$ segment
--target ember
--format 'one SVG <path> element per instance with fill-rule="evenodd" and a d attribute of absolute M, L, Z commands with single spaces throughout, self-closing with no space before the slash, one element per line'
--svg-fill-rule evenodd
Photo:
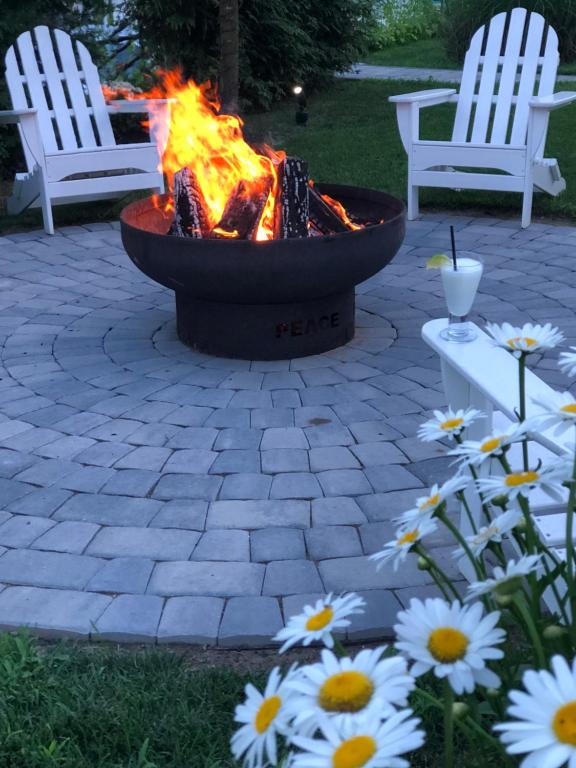
<path fill-rule="evenodd" d="M 265 145 L 253 147 L 244 140 L 242 129 L 243 122 L 238 116 L 219 114 L 220 104 L 209 83 L 198 85 L 191 81 L 185 82 L 179 71 L 160 72 L 161 84 L 147 94 L 120 94 L 130 98 L 170 98 L 169 116 L 159 112 L 152 114 L 150 121 L 158 136 L 168 136 L 163 152 L 162 167 L 173 195 L 174 221 L 169 234 L 198 239 L 245 239 L 258 241 L 333 234 L 361 228 L 361 224 L 353 223 L 341 203 L 318 192 L 308 176 L 306 163 Z M 169 126 L 154 123 L 169 118 Z"/>

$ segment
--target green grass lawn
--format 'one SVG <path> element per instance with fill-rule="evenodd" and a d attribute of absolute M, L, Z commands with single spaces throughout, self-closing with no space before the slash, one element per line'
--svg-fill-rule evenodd
<path fill-rule="evenodd" d="M 243 699 L 243 687 L 249 679 L 259 686 L 265 681 L 262 659 L 258 659 L 256 674 L 237 665 L 242 653 L 234 654 L 235 667 L 217 667 L 201 653 L 195 657 L 167 650 L 146 650 L 66 644 L 40 647 L 28 638 L 3 635 L 0 639 L 0 765 L 4 768 L 232 768 L 236 765 L 230 757 L 229 739 L 232 732 L 234 707 Z M 413 756 L 412 768 L 439 768 L 442 764 L 440 739 L 441 715 L 435 710 L 419 710 L 428 734 L 427 747 Z M 480 761 L 478 745 L 464 748 L 460 744 L 458 768 L 502 768 L 502 758 L 482 748 Z M 261 654 L 270 669 L 276 662 L 277 656 Z M 249 652 L 253 667 L 257 653 Z"/>
<path fill-rule="evenodd" d="M 400 141 L 394 107 L 387 102 L 390 95 L 423 89 L 421 82 L 363 80 L 359 81 L 337 81 L 334 86 L 309 101 L 310 123 L 305 127 L 295 125 L 293 104 L 284 104 L 268 114 L 247 117 L 247 130 L 253 137 L 286 149 L 290 154 L 308 159 L 312 177 L 320 181 L 359 185 L 387 191 L 405 199 L 407 162 L 406 155 Z M 546 156 L 558 158 L 562 172 L 567 182 L 567 190 L 557 198 L 539 194 L 534 197 L 534 216 L 576 217 L 576 155 L 573 138 L 576 127 L 576 106 L 555 112 L 551 117 Z M 421 189 L 421 203 L 424 209 L 448 209 L 481 214 L 520 216 L 521 194 L 468 191 L 460 192 L 438 189 Z M 421 110 L 422 138 L 449 139 L 453 121 L 454 107 L 449 104 Z M 576 84 L 564 84 L 563 88 L 576 88 Z M 440 83 L 431 83 L 428 87 L 438 87 Z"/>
<path fill-rule="evenodd" d="M 384 66 L 394 66 L 427 68 L 457 69 L 462 66 L 448 55 L 443 41 L 439 38 L 417 41 L 372 52 L 361 58 L 366 63 Z M 560 65 L 559 72 L 563 74 L 576 74 L 576 61 Z"/>
<path fill-rule="evenodd" d="M 268 142 L 308 161 L 311 174 L 318 181 L 352 184 L 384 190 L 405 199 L 407 163 L 406 156 L 400 141 L 394 107 L 387 102 L 390 95 L 423 89 L 422 81 L 350 81 L 338 80 L 323 92 L 309 99 L 310 122 L 304 127 L 295 124 L 293 102 L 282 103 L 270 112 L 246 117 L 246 135 L 250 140 Z M 576 155 L 574 140 L 576 125 L 576 105 L 551 114 L 546 156 L 558 158 L 561 170 L 567 182 L 567 190 L 556 199 L 540 193 L 534 196 L 534 217 L 576 217 Z M 423 189 L 421 193 L 422 210 L 454 210 L 467 213 L 520 217 L 521 194 Z M 56 226 L 86 222 L 117 219 L 121 208 L 136 196 L 132 194 L 124 200 L 54 208 Z M 422 138 L 445 139 L 450 137 L 454 111 L 453 106 L 442 106 L 421 110 Z M 40 211 L 36 208 L 16 217 L 0 216 L 0 233 L 42 227 Z M 576 83 L 562 84 L 562 89 L 576 89 Z M 432 82 L 425 87 L 437 87 L 443 84 Z"/>

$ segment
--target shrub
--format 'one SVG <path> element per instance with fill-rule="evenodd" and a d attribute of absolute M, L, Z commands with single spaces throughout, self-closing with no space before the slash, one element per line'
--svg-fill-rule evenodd
<path fill-rule="evenodd" d="M 440 14 L 432 0 L 378 0 L 375 6 L 376 23 L 372 32 L 371 49 L 381 49 L 391 46 L 429 38 L 436 36 L 440 21 Z"/>
<path fill-rule="evenodd" d="M 515 0 L 444 0 L 442 19 L 442 32 L 448 54 L 462 62 L 470 40 L 477 28 L 486 23 L 496 14 L 503 11 L 509 11 L 518 6 L 524 7 L 528 10 L 540 13 L 556 31 L 559 37 L 561 61 L 565 62 L 576 60 L 576 0 L 523 0 L 519 3 Z"/>
<path fill-rule="evenodd" d="M 283 96 L 295 82 L 302 82 L 309 88 L 317 87 L 336 71 L 347 68 L 356 60 L 366 45 L 373 18 L 372 0 L 293 0 L 240 0 L 240 86 L 242 102 L 246 106 L 268 107 L 273 101 Z M 216 77 L 218 61 L 218 0 L 174 0 L 168 6 L 161 0 L 127 0 L 126 11 L 130 20 L 137 26 L 143 48 L 150 57 L 153 65 L 168 67 L 181 66 L 186 76 L 199 80 Z"/>

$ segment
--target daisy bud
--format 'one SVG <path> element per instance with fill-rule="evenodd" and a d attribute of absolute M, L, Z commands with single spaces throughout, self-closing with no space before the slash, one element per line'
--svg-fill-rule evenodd
<path fill-rule="evenodd" d="M 464 717 L 468 714 L 469 708 L 467 704 L 460 701 L 455 701 L 452 707 L 453 716 L 457 719 L 460 719 Z"/>
<path fill-rule="evenodd" d="M 515 526 L 516 530 L 517 530 L 521 532 L 525 532 L 527 528 L 527 524 L 526 520 L 524 516 L 522 516 L 518 521 L 516 525 Z"/>
<path fill-rule="evenodd" d="M 432 569 L 432 565 L 429 559 L 424 556 L 419 556 L 417 561 L 417 565 L 418 569 L 424 571 L 428 571 Z"/>
<path fill-rule="evenodd" d="M 493 506 L 499 507 L 504 510 L 508 503 L 508 498 L 505 494 L 503 495 L 497 496 L 492 499 L 491 502 Z"/>
<path fill-rule="evenodd" d="M 494 688 L 487 688 L 485 692 L 488 699 L 495 699 L 500 697 L 501 693 L 502 692 L 498 689 Z"/>
<path fill-rule="evenodd" d="M 513 602 L 513 597 L 510 595 L 501 595 L 497 593 L 494 596 L 496 604 L 500 607 L 509 607 Z"/>
<path fill-rule="evenodd" d="M 566 628 L 559 625 L 549 625 L 544 629 L 542 634 L 544 639 L 550 641 L 561 639 L 565 636 L 567 632 Z"/>

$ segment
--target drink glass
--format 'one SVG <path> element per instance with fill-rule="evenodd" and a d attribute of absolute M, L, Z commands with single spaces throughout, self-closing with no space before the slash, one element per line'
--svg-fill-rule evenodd
<path fill-rule="evenodd" d="M 451 342 L 462 343 L 473 341 L 477 335 L 473 327 L 467 321 L 467 316 L 470 311 L 474 301 L 483 270 L 482 260 L 475 255 L 463 255 L 457 258 L 457 271 L 452 264 L 442 267 L 441 274 L 446 302 L 450 317 L 448 327 L 442 330 L 440 334 L 441 338 Z"/>

